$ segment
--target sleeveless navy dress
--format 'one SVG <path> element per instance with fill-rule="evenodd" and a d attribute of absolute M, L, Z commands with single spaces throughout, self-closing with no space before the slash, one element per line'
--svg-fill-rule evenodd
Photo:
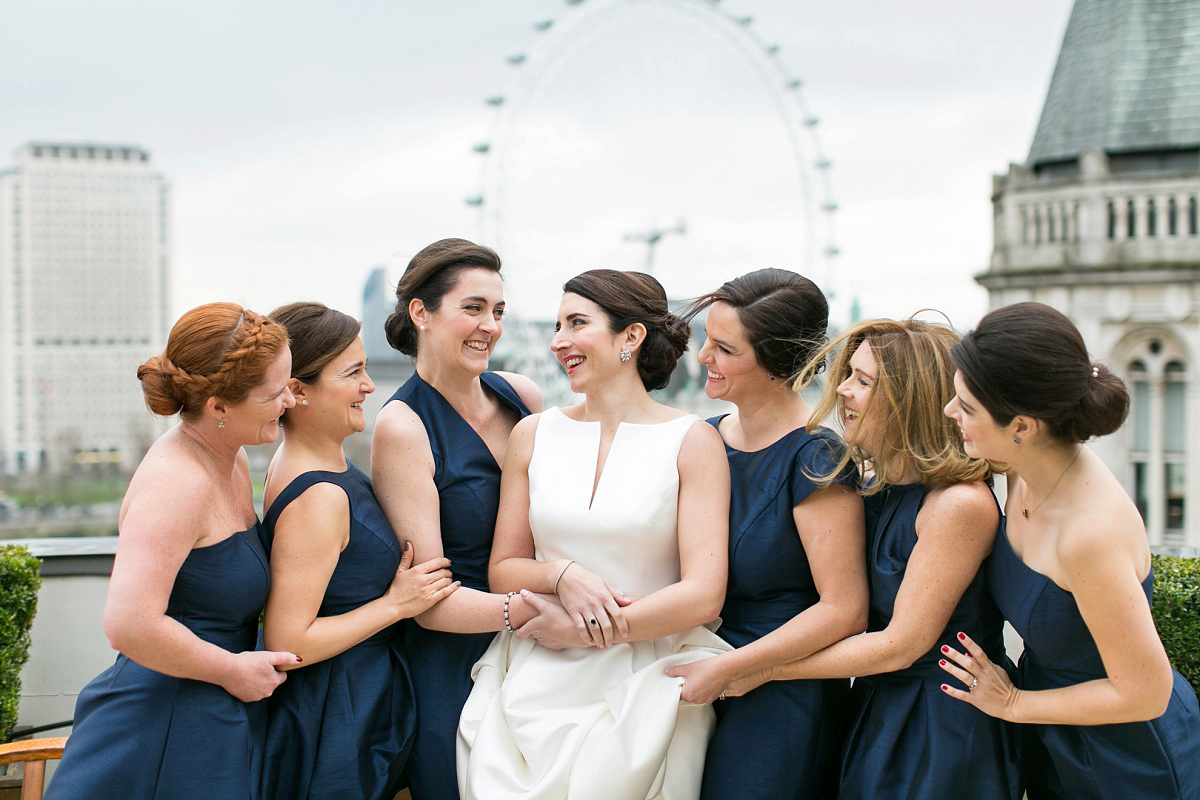
<path fill-rule="evenodd" d="M 241 800 L 257 797 L 266 704 L 241 702 L 216 684 L 168 676 L 142 666 L 120 654 L 114 664 L 89 683 L 78 696 L 73 729 L 60 764 L 44 796 L 51 800 L 108 798 L 151 799 L 217 797 Z M 268 563 L 256 527 L 209 546 L 192 549 L 179 568 L 165 612 L 202 639 L 234 653 L 255 649 L 259 616 L 265 603 L 269 585 Z"/>
<path fill-rule="evenodd" d="M 1019 735 L 1016 728 L 942 692 L 940 686 L 947 682 L 965 689 L 938 666 L 942 645 L 957 646 L 957 631 L 969 632 L 992 661 L 1013 673 L 1014 669 L 1005 653 L 1002 632 L 1003 620 L 987 589 L 983 567 L 968 586 L 934 647 L 905 670 L 855 679 L 851 693 L 853 717 L 842 762 L 840 798 L 871 800 L 960 797 L 1019 800 L 1022 796 Z M 888 486 L 865 500 L 868 566 L 871 592 L 869 631 L 884 630 L 893 615 L 894 602 L 916 541 L 915 522 L 926 487 L 918 484 Z"/>
<path fill-rule="evenodd" d="M 480 436 L 436 390 L 415 373 L 388 401 L 399 400 L 408 405 L 421 419 L 427 432 L 435 465 L 434 481 L 439 493 L 441 535 L 444 554 L 451 562 L 450 570 L 462 586 L 488 593 L 488 565 L 498 509 L 501 468 Z M 458 797 L 455 753 L 459 716 L 473 685 L 469 674 L 494 637 L 494 633 L 462 634 L 426 630 L 414 621 L 404 621 L 403 646 L 415 690 L 419 725 L 407 773 L 413 800 L 450 800 Z M 531 413 L 508 383 L 492 372 L 480 375 L 483 386 L 520 419 Z"/>
<path fill-rule="evenodd" d="M 1178 672 L 1173 671 L 1174 685 L 1167 711 L 1156 720 L 1095 726 L 1033 725 L 1024 726 L 1028 748 L 1028 795 L 1031 800 L 1159 800 L 1200 798 L 1200 710 L 1194 690 Z M 1016 682 L 1021 689 L 1038 690 L 1058 688 L 1107 677 L 1102 660 L 1071 593 L 1024 564 L 1012 550 L 1003 527 L 987 569 L 992 596 L 1025 644 Z M 1143 588 L 1150 603 L 1153 573 L 1144 580 Z"/>
<path fill-rule="evenodd" d="M 263 797 L 284 800 L 327 799 L 366 800 L 391 800 L 400 787 L 417 723 L 411 685 L 395 636 L 397 625 L 392 625 L 336 656 L 289 671 L 287 679 L 267 701 L 268 719 L 263 775 Z M 311 471 L 298 476 L 275 498 L 263 522 L 269 547 L 279 515 L 295 499 L 316 483 L 331 483 L 343 489 L 349 501 L 351 521 L 349 539 L 330 578 L 317 616 L 331 616 L 346 613 L 386 594 L 403 555 L 396 537 L 373 494 L 368 476 L 350 462 L 344 472 Z"/>
<path fill-rule="evenodd" d="M 829 474 L 839 460 L 843 445 L 833 432 L 823 428 L 810 435 L 801 427 L 764 449 L 747 453 L 725 445 L 732 478 L 728 585 L 719 636 L 739 648 L 770 633 L 820 600 L 793 515 L 793 509 L 819 487 L 809 476 Z M 838 767 L 847 721 L 848 679 L 768 682 L 746 695 L 714 702 L 718 723 L 707 750 L 701 800 L 776 798 L 783 800 L 820 800 L 837 796 Z M 850 470 L 837 481 L 852 484 L 855 475 Z M 707 420 L 716 428 L 723 416 Z"/>

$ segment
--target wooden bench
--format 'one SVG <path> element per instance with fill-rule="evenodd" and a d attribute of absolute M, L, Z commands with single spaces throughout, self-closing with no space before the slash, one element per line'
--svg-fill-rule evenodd
<path fill-rule="evenodd" d="M 20 800 L 41 800 L 44 788 L 45 761 L 61 758 L 66 737 L 43 738 L 0 744 L 0 766 L 19 762 L 24 764 L 24 774 L 21 787 Z"/>

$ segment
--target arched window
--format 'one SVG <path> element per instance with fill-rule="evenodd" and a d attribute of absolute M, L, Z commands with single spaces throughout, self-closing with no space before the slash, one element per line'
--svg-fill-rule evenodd
<path fill-rule="evenodd" d="M 1127 203 L 1127 238 L 1133 238 L 1136 236 L 1136 207 L 1133 199 L 1129 199 Z"/>
<path fill-rule="evenodd" d="M 1126 367 L 1131 406 L 1126 436 L 1127 452 L 1131 469 L 1133 499 L 1146 524 L 1151 545 L 1185 545 L 1187 494 L 1187 367 L 1179 346 L 1158 337 L 1150 337 L 1135 348 Z"/>
<path fill-rule="evenodd" d="M 1147 235 L 1151 237 L 1157 236 L 1157 221 L 1156 204 L 1154 199 L 1150 198 L 1147 203 Z"/>
<path fill-rule="evenodd" d="M 1178 209 L 1176 199 L 1173 197 L 1168 200 L 1168 236 L 1176 236 L 1178 232 Z"/>

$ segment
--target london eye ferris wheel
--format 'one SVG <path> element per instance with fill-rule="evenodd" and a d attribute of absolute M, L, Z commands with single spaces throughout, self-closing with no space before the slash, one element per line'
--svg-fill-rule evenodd
<path fill-rule="evenodd" d="M 565 0 L 561 14 L 531 22 L 530 40 L 507 57 L 505 85 L 485 98 L 496 111 L 490 134 L 473 147 L 481 160 L 479 189 L 466 199 L 479 210 L 480 237 L 504 257 L 510 311 L 523 318 L 548 319 L 555 313 L 561 284 L 573 274 L 595 267 L 651 270 L 675 299 L 699 295 L 735 275 L 764 266 L 787 267 L 813 278 L 827 294 L 836 295 L 834 220 L 837 205 L 832 196 L 830 162 L 819 142 L 819 120 L 806 103 L 803 81 L 786 66 L 781 48 L 758 34 L 752 17 L 716 0 Z"/>

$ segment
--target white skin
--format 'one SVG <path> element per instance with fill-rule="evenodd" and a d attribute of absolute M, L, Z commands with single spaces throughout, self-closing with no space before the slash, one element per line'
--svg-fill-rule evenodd
<path fill-rule="evenodd" d="M 964 592 L 993 546 L 1000 519 L 990 490 L 982 481 L 929 486 L 915 521 L 917 541 L 910 556 L 889 623 L 883 630 L 846 638 L 801 660 L 765 669 L 734 682 L 725 692 L 730 696 L 742 695 L 768 680 L 843 678 L 880 674 L 907 668 L 936 644 Z M 851 374 L 837 387 L 844 437 L 869 454 L 879 447 L 880 433 L 887 422 L 885 410 L 873 408 L 872 393 L 878 370 L 869 344 L 863 341 L 850 358 Z M 920 477 L 915 465 L 905 460 L 898 484 L 916 483 Z"/>
<path fill-rule="evenodd" d="M 286 676 L 279 669 L 294 666 L 299 660 L 292 652 L 252 651 L 233 653 L 202 640 L 165 612 L 177 574 L 191 549 L 210 546 L 256 524 L 247 457 L 242 446 L 274 442 L 278 436 L 278 417 L 295 402 L 288 387 L 291 357 L 286 347 L 267 370 L 263 381 L 235 404 L 214 397 L 190 414 L 152 446 L 134 474 L 119 513 L 119 543 L 102 620 L 111 646 L 142 666 L 168 675 L 217 684 L 241 701 L 254 702 L 270 695 Z"/>
<path fill-rule="evenodd" d="M 350 536 L 351 517 L 348 497 L 341 487 L 323 481 L 304 491 L 282 511 L 275 524 L 271 557 L 271 588 L 263 624 L 266 647 L 290 650 L 309 664 L 335 656 L 400 620 L 422 613 L 457 589 L 443 557 L 412 566 L 412 544 L 405 547 L 397 573 L 385 594 L 351 611 L 335 616 L 317 616 L 329 581 Z M 288 383 L 298 404 L 288 412 L 284 440 L 269 468 L 264 493 L 264 514 L 284 488 L 301 474 L 315 470 L 342 472 L 348 468 L 342 444 L 349 435 L 365 430 L 362 402 L 375 388 L 366 370 L 366 357 L 361 340 L 357 338 L 325 366 L 312 384 L 294 378 Z"/>
<path fill-rule="evenodd" d="M 489 356 L 501 335 L 504 309 L 503 282 L 498 272 L 473 267 L 463 271 L 435 311 L 416 298 L 409 304 L 409 315 L 418 329 L 417 373 L 442 395 L 482 439 L 499 465 L 505 460 L 508 439 L 517 417 L 484 387 L 479 377 L 487 368 Z M 410 543 L 415 563 L 443 558 L 439 495 L 434 481 L 435 465 L 429 439 L 420 417 L 402 401 L 389 402 L 378 414 L 373 434 L 371 469 L 374 492 L 396 534 Z M 464 587 L 415 618 L 423 628 L 460 633 L 493 632 L 504 628 L 504 596 Z M 511 373 L 497 373 L 506 379 L 532 412 L 542 410 L 541 393 L 530 379 Z M 532 620 L 536 610 L 523 598 L 515 595 L 509 602 L 509 622 L 515 627 Z"/>
<path fill-rule="evenodd" d="M 1013 549 L 1023 563 L 1072 594 L 1099 651 L 1107 677 L 1057 689 L 1030 691 L 1017 689 L 1004 671 L 994 666 L 965 631 L 959 635 L 967 653 L 949 648 L 942 668 L 966 684 L 979 680 L 972 693 L 945 686 L 943 691 L 993 716 L 1019 723 L 1094 725 L 1150 720 L 1165 713 L 1174 683 L 1169 661 L 1158 636 L 1141 584 L 1150 571 L 1150 555 L 1141 515 L 1102 461 L 1085 445 L 1053 439 L 1040 419 L 1020 414 L 1001 426 L 972 394 L 959 373 L 955 377 L 956 396 L 944 411 L 959 424 L 967 453 L 1008 463 L 1007 535 Z"/>
<path fill-rule="evenodd" d="M 537 638 L 541 644 L 552 647 L 596 645 L 604 648 L 620 642 L 659 638 L 712 621 L 722 608 L 727 572 L 729 472 L 719 435 L 708 425 L 696 422 L 685 436 L 677 460 L 679 476 L 678 528 L 681 580 L 624 606 L 628 599 L 581 563 L 536 561 L 533 536 L 529 524 L 529 467 L 539 415 L 532 415 L 514 427 L 505 463 L 496 533 L 489 569 L 489 581 L 495 591 L 521 590 L 540 610 L 554 608 L 528 591 L 551 593 L 556 582 L 562 605 L 577 634 Z M 657 424 L 681 417 L 680 412 L 652 401 L 637 372 L 637 353 L 647 333 L 640 322 L 613 334 L 607 316 L 595 303 L 571 292 L 564 294 L 551 349 L 567 371 L 573 391 L 584 395 L 584 402 L 562 410 L 571 420 L 600 422 L 602 432 L 594 482 L 598 482 L 620 423 Z M 522 637 L 541 633 L 536 622 L 517 631 Z M 622 363 L 619 352 L 628 348 L 634 357 Z"/>
<path fill-rule="evenodd" d="M 686 678 L 681 697 L 687 702 L 708 703 L 721 697 L 732 682 L 773 666 L 798 660 L 866 628 L 868 609 L 863 502 L 849 487 L 833 485 L 815 490 L 793 509 L 793 518 L 819 593 L 819 601 L 764 637 L 728 653 L 667 669 L 667 675 Z M 705 343 L 696 358 L 707 370 L 706 395 L 733 403 L 737 410 L 721 420 L 719 431 L 726 444 L 740 451 L 760 451 L 808 424 L 813 409 L 784 379 L 771 380 L 771 375 L 760 365 L 735 308 L 719 300 L 708 309 Z"/>

